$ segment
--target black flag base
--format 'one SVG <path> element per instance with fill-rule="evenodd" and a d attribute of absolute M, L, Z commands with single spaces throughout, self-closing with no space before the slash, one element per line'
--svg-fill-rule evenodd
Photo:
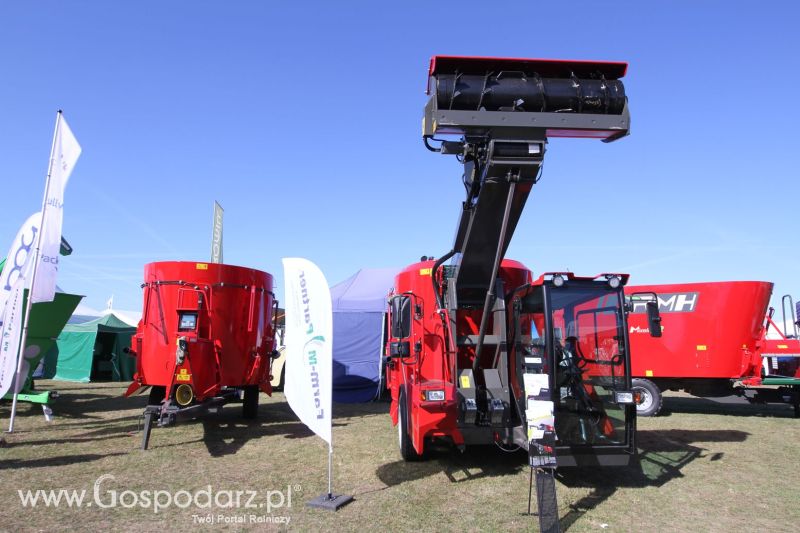
<path fill-rule="evenodd" d="M 341 507 L 349 503 L 353 500 L 353 497 L 348 495 L 338 495 L 327 493 L 317 497 L 307 503 L 307 506 L 315 508 L 319 508 L 332 511 L 336 511 Z"/>
<path fill-rule="evenodd" d="M 541 533 L 561 533 L 558 510 L 554 474 L 556 469 L 550 468 L 537 468 L 531 467 L 533 477 L 535 478 L 537 497 L 537 502 L 540 530 Z M 528 512 L 530 513 L 530 495 Z"/>

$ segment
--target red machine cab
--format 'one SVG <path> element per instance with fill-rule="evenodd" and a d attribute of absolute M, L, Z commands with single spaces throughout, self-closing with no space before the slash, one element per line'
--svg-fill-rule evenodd
<path fill-rule="evenodd" d="M 502 446 L 528 448 L 533 437 L 549 425 L 557 437 L 554 454 L 560 467 L 584 464 L 626 464 L 633 451 L 633 401 L 627 345 L 627 310 L 623 293 L 626 275 L 606 274 L 586 279 L 569 273 L 549 273 L 532 280 L 531 273 L 522 263 L 505 259 L 499 268 L 498 293 L 483 341 L 486 349 L 477 357 L 482 312 L 479 305 L 439 306 L 451 298 L 453 268 L 442 267 L 430 260 L 411 265 L 398 275 L 390 299 L 386 350 L 387 382 L 392 398 L 391 416 L 397 425 L 401 453 L 407 460 L 422 457 L 431 439 L 444 439 L 457 446 L 497 443 Z M 538 401 L 553 402 L 553 416 L 534 411 Z"/>

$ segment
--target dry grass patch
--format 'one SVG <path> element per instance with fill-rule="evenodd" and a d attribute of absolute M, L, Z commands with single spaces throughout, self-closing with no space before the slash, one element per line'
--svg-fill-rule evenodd
<path fill-rule="evenodd" d="M 130 528 L 147 531 L 203 527 L 195 517 L 208 515 L 210 509 L 172 507 L 155 513 L 152 508 L 98 508 L 92 494 L 96 479 L 109 474 L 101 486 L 101 503 L 109 503 L 108 492 L 199 491 L 259 491 L 254 503 L 265 503 L 268 491 L 292 492 L 292 506 L 273 509 L 271 515 L 289 517 L 289 524 L 212 524 L 212 529 L 373 530 L 515 531 L 536 528 L 536 517 L 526 516 L 528 477 L 524 454 L 509 454 L 492 447 L 470 449 L 466 454 L 439 449 L 424 463 L 401 462 L 386 403 L 334 406 L 335 491 L 355 495 L 355 501 L 335 514 L 305 507 L 304 502 L 326 491 L 327 446 L 297 421 L 280 394 L 262 400 L 257 421 L 243 422 L 238 404 L 198 421 L 153 431 L 149 451 L 141 452 L 138 425 L 145 398 L 121 398 L 125 385 L 41 382 L 39 386 L 60 391 L 54 423 L 46 424 L 38 407 L 22 405 L 17 432 L 5 436 L 8 445 L 0 449 L 0 528 L 15 531 L 108 530 Z M 800 426 L 790 408 L 725 405 L 674 394 L 665 400 L 666 416 L 639 420 L 640 462 L 628 468 L 559 471 L 558 495 L 562 527 L 570 531 L 794 531 L 800 519 L 800 498 L 795 480 Z M 64 506 L 23 508 L 17 490 L 86 489 L 84 505 L 79 508 Z M 267 516 L 265 508 L 211 508 L 213 516 Z M 7 424 L 9 405 L 0 405 L 0 420 Z"/>

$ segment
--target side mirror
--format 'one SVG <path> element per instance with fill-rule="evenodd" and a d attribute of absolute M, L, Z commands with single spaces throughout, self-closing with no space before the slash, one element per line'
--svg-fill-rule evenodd
<path fill-rule="evenodd" d="M 661 319 L 657 302 L 651 301 L 646 303 L 646 307 L 649 333 L 651 337 L 657 338 L 662 336 Z"/>
<path fill-rule="evenodd" d="M 411 302 L 409 297 L 404 295 L 393 296 L 390 301 L 391 313 L 391 329 L 390 333 L 393 338 L 406 338 L 410 336 L 411 330 Z"/>

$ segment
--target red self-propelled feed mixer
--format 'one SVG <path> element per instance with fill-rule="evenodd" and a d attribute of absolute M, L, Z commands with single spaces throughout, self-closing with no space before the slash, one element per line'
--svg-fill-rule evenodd
<path fill-rule="evenodd" d="M 436 260 L 427 257 L 398 274 L 389 299 L 385 355 L 387 383 L 392 399 L 391 414 L 397 429 L 401 456 L 408 461 L 422 459 L 431 439 L 447 441 L 460 448 L 480 444 L 528 450 L 531 468 L 535 468 L 541 530 L 559 531 L 553 472 L 556 466 L 625 465 L 634 452 L 635 407 L 631 385 L 626 303 L 623 291 L 628 275 L 611 273 L 587 278 L 557 271 L 534 278 L 523 264 L 504 258 L 530 192 L 539 178 L 549 137 L 581 137 L 611 141 L 627 136 L 630 121 L 623 83 L 626 63 L 434 56 L 429 71 L 429 100 L 424 110 L 423 139 L 428 150 L 455 156 L 464 167 L 463 181 L 466 197 L 462 204 L 452 249 Z M 599 239 L 614 234 L 612 217 L 584 216 Z M 655 335 L 660 334 L 654 294 L 647 303 Z M 539 232 L 559 227 L 559 221 L 537 220 Z M 598 194 L 598 187 L 582 188 L 571 182 L 571 193 Z M 599 204 L 610 209 L 615 199 L 611 194 Z M 562 216 L 579 219 L 582 215 L 565 209 Z M 426 222 L 438 223 L 438 213 Z M 426 223 L 419 216 L 413 223 Z"/>
<path fill-rule="evenodd" d="M 244 418 L 255 418 L 257 411 L 259 390 L 271 395 L 270 375 L 271 363 L 275 354 L 275 341 L 277 301 L 273 292 L 272 275 L 258 270 L 225 264 L 169 261 L 150 263 L 145 266 L 143 314 L 129 351 L 137 358 L 137 372 L 125 395 L 130 395 L 145 387 L 150 387 L 149 401 L 144 413 L 143 449 L 147 449 L 152 423 L 165 427 L 182 419 L 197 417 L 202 412 L 230 401 L 242 399 Z"/>

